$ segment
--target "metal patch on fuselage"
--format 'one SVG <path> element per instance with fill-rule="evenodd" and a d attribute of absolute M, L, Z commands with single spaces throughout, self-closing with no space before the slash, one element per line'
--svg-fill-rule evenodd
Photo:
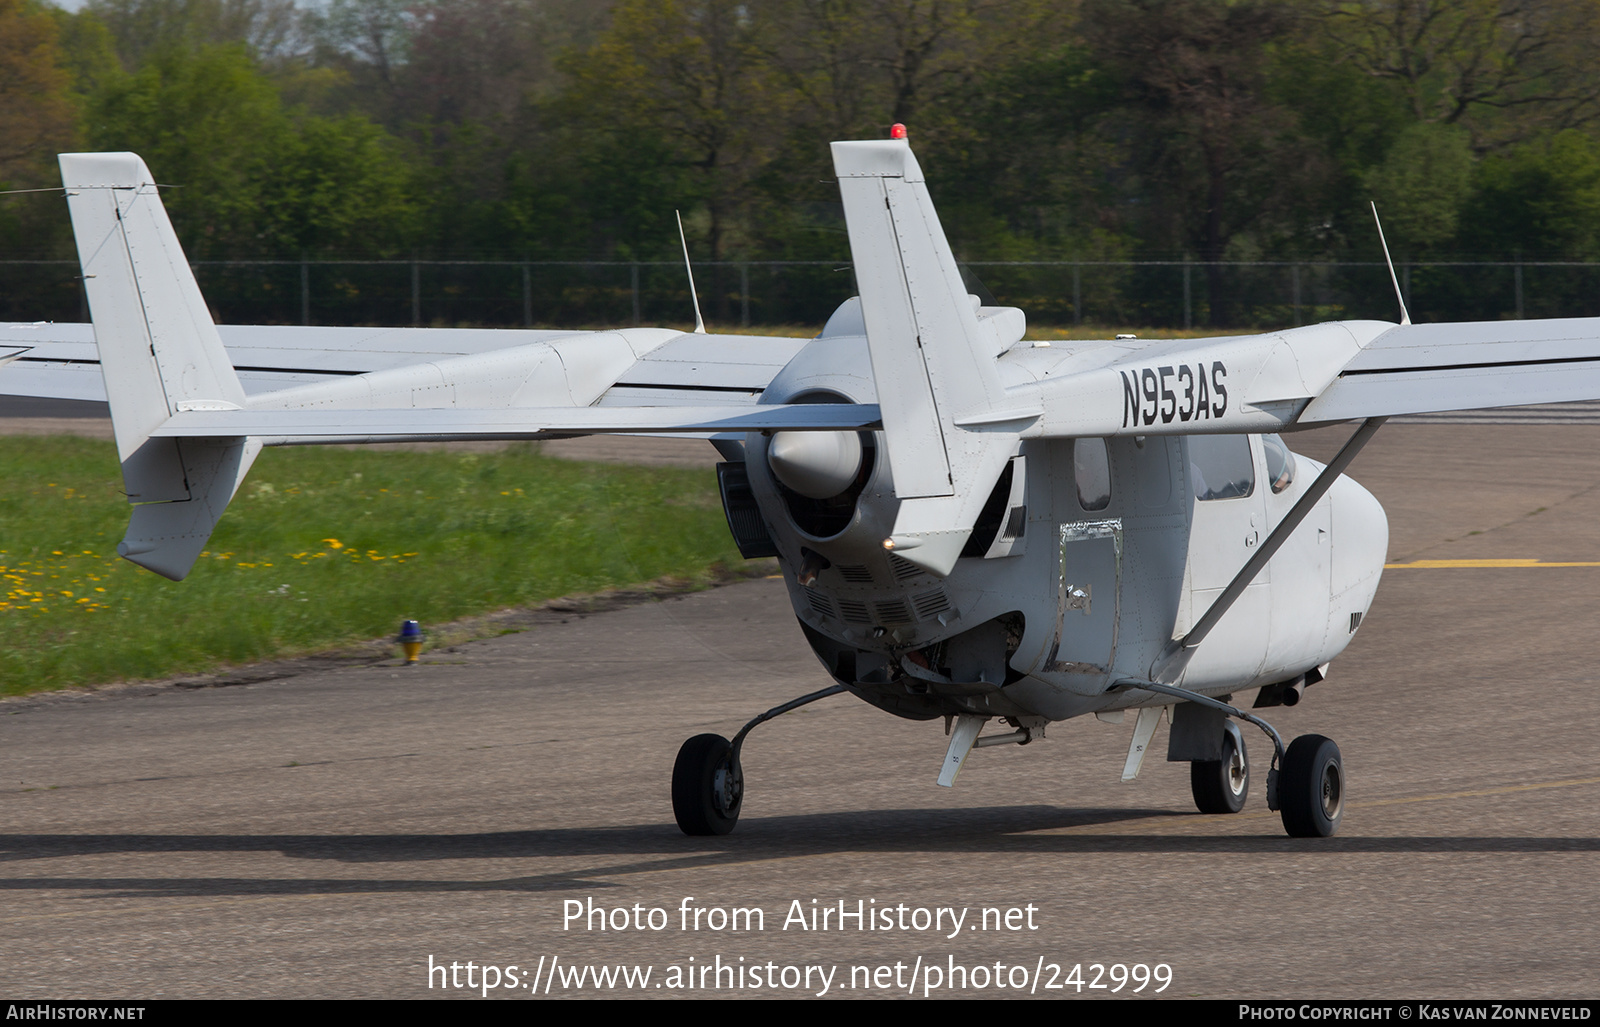
<path fill-rule="evenodd" d="M 1112 662 L 1117 641 L 1123 544 L 1123 524 L 1120 518 L 1060 524 L 1058 578 L 1058 610 L 1054 637 L 1042 669 L 1046 672 L 1086 674 L 1106 674 Z M 1098 608 L 1093 600 L 1097 585 L 1102 598 Z"/>

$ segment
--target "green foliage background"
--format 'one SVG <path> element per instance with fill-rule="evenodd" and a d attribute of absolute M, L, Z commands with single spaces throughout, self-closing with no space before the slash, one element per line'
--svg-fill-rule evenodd
<path fill-rule="evenodd" d="M 1197 301 L 1201 319 L 1220 326 L 1254 317 L 1246 301 L 1261 284 L 1221 267 L 1231 260 L 1373 260 L 1378 252 L 1366 201 L 1378 201 L 1400 260 L 1591 260 L 1600 258 L 1600 63 L 1600 0 L 486 0 L 96 0 L 69 14 L 38 0 L 0 2 L 0 185 L 49 186 L 54 153 L 69 146 L 141 152 L 160 181 L 191 258 L 215 260 L 338 258 L 672 260 L 676 243 L 671 211 L 682 209 L 699 260 L 848 259 L 826 143 L 835 138 L 883 137 L 892 122 L 907 122 L 958 253 L 964 260 L 1194 260 L 1204 265 Z M 72 256 L 59 199 L 25 195 L 0 203 L 0 238 L 8 258 Z M 1098 307 L 1135 320 L 1171 319 L 1169 278 L 1140 273 L 1096 280 Z M 1551 313 L 1589 313 L 1599 290 L 1578 280 L 1549 290 Z M 708 316 L 726 322 L 736 291 L 709 268 Z M 34 318 L 11 297 L 0 297 L 0 317 Z M 1455 296 L 1482 293 L 1481 283 L 1458 275 Z"/>

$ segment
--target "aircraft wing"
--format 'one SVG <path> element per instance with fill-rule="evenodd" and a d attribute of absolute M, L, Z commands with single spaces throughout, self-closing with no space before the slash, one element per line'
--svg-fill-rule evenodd
<path fill-rule="evenodd" d="M 1600 399 L 1600 318 L 1571 319 L 1401 325 L 1386 332 L 1370 342 L 1302 412 L 1297 422 L 1303 424 L 1380 416 Z"/>
<path fill-rule="evenodd" d="M 105 402 L 106 398 L 90 324 L 0 323 L 0 395 L 10 395 Z"/>
<path fill-rule="evenodd" d="M 1273 432 L 1352 419 L 1600 399 L 1600 318 L 1399 325 L 1376 321 L 1340 322 L 1256 335 L 1176 340 L 1116 340 L 1010 352 L 1000 358 L 1009 371 L 1006 406 L 1033 414 L 1022 437 L 1050 437 Z"/>

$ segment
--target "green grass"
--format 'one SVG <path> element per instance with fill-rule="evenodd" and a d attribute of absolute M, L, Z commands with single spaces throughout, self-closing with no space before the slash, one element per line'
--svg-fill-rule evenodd
<path fill-rule="evenodd" d="M 0 694 L 185 673 L 395 634 L 406 617 L 431 626 L 485 611 L 670 577 L 700 579 L 718 565 L 742 563 L 727 531 L 711 471 L 584 464 L 541 457 L 528 446 L 487 453 L 306 448 L 268 450 L 261 456 L 188 579 L 173 583 L 115 556 L 129 516 L 111 443 L 65 437 L 0 437 Z"/>

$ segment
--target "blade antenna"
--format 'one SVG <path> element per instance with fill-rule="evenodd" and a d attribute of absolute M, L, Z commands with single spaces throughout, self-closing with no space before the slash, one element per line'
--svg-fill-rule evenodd
<path fill-rule="evenodd" d="M 694 308 L 696 325 L 694 332 L 700 334 L 707 334 L 702 317 L 695 288 L 687 245 L 681 218 L 681 212 L 675 211 L 684 255 L 686 270 Z"/>
<path fill-rule="evenodd" d="M 1386 261 L 1401 312 L 1400 325 L 1408 325 L 1412 323 L 1409 316 L 1386 242 L 1374 200 L 1370 202 L 1371 206 Z"/>

